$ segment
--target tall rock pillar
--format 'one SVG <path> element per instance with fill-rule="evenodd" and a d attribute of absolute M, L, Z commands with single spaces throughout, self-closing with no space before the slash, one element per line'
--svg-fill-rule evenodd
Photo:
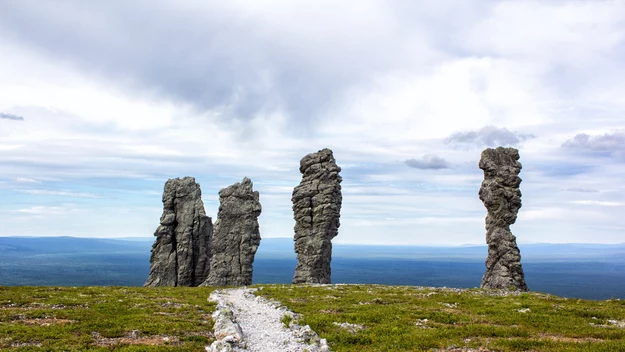
<path fill-rule="evenodd" d="M 210 259 L 210 240 L 212 233 L 212 225 L 210 217 L 206 216 L 201 196 L 200 186 L 193 177 L 186 177 L 167 180 L 162 198 L 163 206 L 163 213 L 160 219 L 160 224 L 155 233 L 156 239 L 152 247 L 150 262 L 151 263 L 149 276 L 144 286 L 198 286 L 205 280 L 208 275 Z"/>
<path fill-rule="evenodd" d="M 300 184 L 294 188 L 292 198 L 295 223 L 294 230 L 295 251 L 297 254 L 298 262 L 292 283 L 316 283 L 327 284 L 331 283 L 331 264 L 332 245 L 331 241 L 338 233 L 342 197 L 340 184 L 343 179 L 339 175 L 341 168 L 337 166 L 331 149 L 325 149 L 306 155 L 300 162 L 300 171 L 303 176 Z"/>
<path fill-rule="evenodd" d="M 241 181 L 219 191 L 220 205 L 211 245 L 211 254 L 210 273 L 203 285 L 218 286 L 237 286 L 248 285 L 252 284 L 253 264 L 255 255 L 261 240 L 259 229 L 258 218 L 262 211 L 258 191 L 253 191 L 253 185 L 251 180 L 246 177 Z"/>
<path fill-rule="evenodd" d="M 482 152 L 479 166 L 484 172 L 484 180 L 479 191 L 479 196 L 487 210 L 485 225 L 486 231 L 486 241 L 488 245 L 488 257 L 486 261 L 486 270 L 481 283 L 481 288 L 511 289 L 528 291 L 523 272 L 520 253 L 515 237 L 510 230 L 510 225 L 515 223 L 518 211 L 521 207 L 521 192 L 519 188 L 521 180 L 518 176 L 522 167 L 517 149 L 499 147 L 495 149 L 488 148 Z"/>

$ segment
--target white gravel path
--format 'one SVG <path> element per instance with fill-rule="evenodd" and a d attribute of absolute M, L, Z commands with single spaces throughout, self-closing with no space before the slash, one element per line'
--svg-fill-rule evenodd
<path fill-rule="evenodd" d="M 285 314 L 293 316 L 293 313 L 276 302 L 271 302 L 261 297 L 257 297 L 252 293 L 256 290 L 245 288 L 240 288 L 220 290 L 212 293 L 209 299 L 218 303 L 217 309 L 213 315 L 215 322 L 215 337 L 217 341 L 205 349 L 210 352 L 242 351 L 259 352 L 316 352 L 329 351 L 325 339 L 321 339 L 307 326 L 303 327 L 293 324 L 287 329 L 281 321 Z"/>

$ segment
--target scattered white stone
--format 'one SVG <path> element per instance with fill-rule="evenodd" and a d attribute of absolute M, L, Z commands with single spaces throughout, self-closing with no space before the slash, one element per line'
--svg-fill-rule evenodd
<path fill-rule="evenodd" d="M 521 313 L 526 313 L 531 312 L 531 309 L 530 308 L 527 308 L 523 309 L 519 309 L 518 312 Z"/>
<path fill-rule="evenodd" d="M 415 322 L 415 326 L 416 326 L 423 329 L 427 329 L 431 328 L 431 327 L 427 325 L 429 321 L 428 319 L 420 319 Z"/>
<path fill-rule="evenodd" d="M 296 315 L 278 302 L 268 300 L 262 297 L 257 297 L 253 293 L 256 289 L 239 288 L 214 291 L 210 296 L 209 300 L 217 302 L 217 308 L 213 314 L 215 322 L 214 335 L 217 340 L 210 346 L 206 347 L 206 352 L 231 352 L 240 351 L 263 352 L 267 351 L 278 352 L 324 352 L 329 351 L 326 339 L 320 339 L 308 325 L 302 327 L 292 322 L 287 329 L 281 321 L 285 314 L 295 317 Z"/>
<path fill-rule="evenodd" d="M 140 331 L 138 330 L 133 330 L 130 332 L 128 337 L 132 339 L 138 339 L 140 336 Z"/>
<path fill-rule="evenodd" d="M 219 291 L 215 291 L 210 295 L 209 300 L 217 302 L 217 307 L 215 311 L 212 315 L 214 322 L 214 335 L 217 340 L 205 349 L 209 352 L 219 352 L 240 351 L 244 347 L 243 334 L 241 328 L 234 318 L 231 305 L 226 302 L 217 292 Z"/>
<path fill-rule="evenodd" d="M 342 323 L 334 322 L 333 324 L 351 333 L 355 333 L 357 332 L 365 329 L 365 327 L 361 325 L 348 323 L 349 322 Z"/>
<path fill-rule="evenodd" d="M 457 308 L 457 303 L 449 304 L 451 303 L 440 303 L 443 305 L 449 308 Z"/>
<path fill-rule="evenodd" d="M 625 328 L 625 321 L 613 320 L 608 320 L 608 323 L 620 328 Z"/>

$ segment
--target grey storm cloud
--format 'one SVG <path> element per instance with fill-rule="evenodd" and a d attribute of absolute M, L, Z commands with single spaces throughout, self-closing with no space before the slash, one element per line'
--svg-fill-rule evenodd
<path fill-rule="evenodd" d="M 446 139 L 446 143 L 457 145 L 473 145 L 477 147 L 515 146 L 518 146 L 520 143 L 529 139 L 535 138 L 535 136 L 531 134 L 524 134 L 511 131 L 504 127 L 500 128 L 493 126 L 486 126 L 476 131 L 460 132 L 455 133 Z"/>
<path fill-rule="evenodd" d="M 584 133 L 575 135 L 574 137 L 566 141 L 562 144 L 562 148 L 573 150 L 592 152 L 607 153 L 614 156 L 625 156 L 625 132 L 616 132 L 612 134 L 608 133 L 601 135 L 592 136 Z"/>
<path fill-rule="evenodd" d="M 441 157 L 433 154 L 428 154 L 423 156 L 423 158 L 419 160 L 415 159 L 411 159 L 405 160 L 405 164 L 412 168 L 426 170 L 430 169 L 431 170 L 445 169 L 450 167 L 449 163 Z"/>
<path fill-rule="evenodd" d="M 164 1 L 79 1 L 45 2 L 24 0 L 4 3 L 0 15 L 0 32 L 8 33 L 22 44 L 32 46 L 46 55 L 70 62 L 84 71 L 93 72 L 130 86 L 132 90 L 147 89 L 171 100 L 184 102 L 200 110 L 228 107 L 238 119 L 250 119 L 263 112 L 281 110 L 290 113 L 299 125 L 315 125 L 315 116 L 324 112 L 340 100 L 344 91 L 367 79 L 367 72 L 413 65 L 414 59 L 386 53 L 403 50 L 405 42 L 390 35 L 377 41 L 375 51 L 363 43 L 355 42 L 348 45 L 337 45 L 337 39 L 324 36 L 320 21 L 295 22 L 278 18 L 283 24 L 271 22 L 275 27 L 267 27 L 268 19 L 231 6 L 226 2 L 197 2 L 195 7 Z M 364 20 L 359 26 L 348 27 L 354 34 L 368 29 Z M 295 26 L 302 34 L 295 33 L 284 26 Z M 405 26 L 414 26 L 414 20 L 406 18 Z M 306 26 L 320 26 L 318 31 Z"/>
<path fill-rule="evenodd" d="M 298 105 L 306 109 L 307 98 L 318 96 L 322 92 L 311 92 L 314 86 L 306 83 L 319 73 L 307 68 L 299 69 L 277 54 L 279 50 L 270 50 L 268 43 L 250 33 L 251 29 L 221 13 L 209 13 L 199 10 L 190 12 L 188 7 L 176 6 L 159 1 L 147 2 L 141 0 L 130 2 L 90 2 L 70 1 L 52 4 L 27 1 L 8 2 L 0 15 L 0 28 L 11 33 L 22 42 L 39 48 L 48 55 L 69 61 L 83 70 L 105 73 L 106 77 L 124 82 L 133 90 L 147 88 L 167 98 L 188 103 L 202 110 L 224 105 L 231 107 L 241 119 L 261 110 L 270 110 L 293 100 L 283 99 L 278 89 L 286 83 L 292 86 L 283 92 L 300 92 Z M 285 68 L 279 72 L 275 69 L 278 64 Z"/>
<path fill-rule="evenodd" d="M 21 116 L 16 115 L 7 113 L 0 113 L 0 118 L 5 119 L 13 120 L 22 121 L 25 119 Z"/>

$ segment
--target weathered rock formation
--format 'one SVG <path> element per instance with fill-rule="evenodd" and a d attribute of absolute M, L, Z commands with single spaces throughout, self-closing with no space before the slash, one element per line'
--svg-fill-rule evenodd
<path fill-rule="evenodd" d="M 331 149 L 325 149 L 306 155 L 300 162 L 300 171 L 303 176 L 301 182 L 293 191 L 292 198 L 295 223 L 294 230 L 295 251 L 297 254 L 298 262 L 292 283 L 314 283 L 329 284 L 331 280 L 331 264 L 332 245 L 331 241 L 338 233 L 342 197 L 340 184 L 342 179 L 339 175 L 341 168 L 337 166 Z"/>
<path fill-rule="evenodd" d="M 211 245 L 211 255 L 210 272 L 207 279 L 203 285 L 220 286 L 235 286 L 248 285 L 252 284 L 252 278 L 254 257 L 261 240 L 259 230 L 258 217 L 261 213 L 261 205 L 259 201 L 259 193 L 253 190 L 253 185 L 251 180 L 245 177 L 241 183 L 237 183 L 219 191 L 220 205 Z"/>
<path fill-rule="evenodd" d="M 528 287 L 525 282 L 520 253 L 515 237 L 510 230 L 510 225 L 515 223 L 518 211 L 521 207 L 521 193 L 519 187 L 522 180 L 518 176 L 522 167 L 517 149 L 499 147 L 495 149 L 488 148 L 482 152 L 479 166 L 484 172 L 484 180 L 479 191 L 479 196 L 487 210 L 486 223 L 486 241 L 488 245 L 488 257 L 486 261 L 486 270 L 481 283 L 481 288 L 511 289 L 527 291 Z"/>
<path fill-rule="evenodd" d="M 162 198 L 163 204 L 163 213 L 160 219 L 160 224 L 155 233 L 156 239 L 152 247 L 152 254 L 150 260 L 151 266 L 149 276 L 144 286 L 198 286 L 205 280 L 208 275 L 210 259 L 210 240 L 212 233 L 212 225 L 210 217 L 206 216 L 201 196 L 200 186 L 193 177 L 186 177 L 167 180 Z"/>

